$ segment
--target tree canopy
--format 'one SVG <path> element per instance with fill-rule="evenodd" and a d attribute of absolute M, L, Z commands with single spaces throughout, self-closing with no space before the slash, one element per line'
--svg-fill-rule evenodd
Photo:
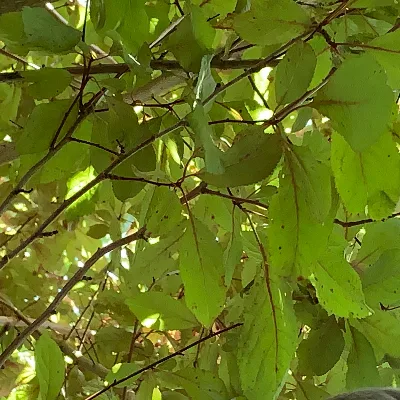
<path fill-rule="evenodd" d="M 244 400 L 322 400 L 343 391 L 368 386 L 396 386 L 400 377 L 400 159 L 399 155 L 400 33 L 400 3 L 396 0 L 114 0 L 6 1 L 0 3 L 0 367 L 0 399 Z"/>

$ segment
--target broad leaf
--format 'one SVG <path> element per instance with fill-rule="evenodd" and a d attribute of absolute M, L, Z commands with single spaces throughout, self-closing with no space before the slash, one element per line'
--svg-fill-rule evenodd
<path fill-rule="evenodd" d="M 137 295 L 126 300 L 126 302 L 132 312 L 133 312 L 145 327 L 161 330 L 186 329 L 199 325 L 196 319 L 186 306 L 180 301 L 174 299 L 165 293 L 150 291 L 151 292 L 140 293 Z"/>
<path fill-rule="evenodd" d="M 369 342 L 363 334 L 353 327 L 350 326 L 349 332 L 352 339 L 352 345 L 347 359 L 348 367 L 346 378 L 346 385 L 347 389 L 356 389 L 364 387 L 381 386 L 379 373 L 377 367 L 377 363 L 373 348 Z"/>
<path fill-rule="evenodd" d="M 274 0 L 256 0 L 252 2 L 250 10 L 242 14 L 237 15 L 234 20 L 234 28 L 241 38 L 254 44 L 263 45 L 269 45 L 283 43 L 297 36 L 306 31 L 310 21 L 309 17 L 303 9 L 292 0 L 282 0 L 278 2 Z"/>
<path fill-rule="evenodd" d="M 379 308 L 379 304 L 381 303 L 385 306 L 389 306 L 393 303 L 397 303 L 399 300 L 400 288 L 400 271 L 399 267 L 400 257 L 400 249 L 393 249 L 384 252 L 376 262 L 366 269 L 362 277 L 362 282 L 365 294 L 368 304 L 375 308 Z"/>
<path fill-rule="evenodd" d="M 165 382 L 168 387 L 182 387 L 191 400 L 224 400 L 228 398 L 228 395 L 223 381 L 210 371 L 199 369 L 191 369 L 187 368 L 173 372 L 168 372 L 162 371 L 160 374 L 161 380 Z M 174 399 L 174 397 L 168 397 L 168 399 Z M 180 397 L 175 398 L 180 400 Z"/>
<path fill-rule="evenodd" d="M 296 271 L 301 275 L 307 276 L 311 273 L 310 266 L 325 250 L 327 243 L 328 237 L 332 229 L 332 221 L 327 219 L 332 204 L 331 191 L 331 179 L 329 170 L 326 165 L 314 158 L 309 150 L 305 148 L 294 148 L 285 155 L 285 165 L 280 178 L 280 183 L 278 194 L 273 197 L 270 204 L 270 224 L 268 232 L 270 257 L 272 266 L 283 274 Z M 325 218 L 325 223 L 321 222 Z"/>
<path fill-rule="evenodd" d="M 360 278 L 353 268 L 344 258 L 344 251 L 346 243 L 339 238 L 331 239 L 326 251 L 313 266 L 311 280 L 315 288 L 318 299 L 320 303 L 330 314 L 334 314 L 339 317 L 346 317 L 353 316 L 359 318 L 368 316 L 370 312 L 367 306 L 366 306 Z"/>
<path fill-rule="evenodd" d="M 276 102 L 280 105 L 284 105 L 292 102 L 304 94 L 308 88 L 312 80 L 317 61 L 313 48 L 307 43 L 300 41 L 289 50 L 283 60 L 278 65 L 276 69 L 275 82 L 275 90 Z"/>
<path fill-rule="evenodd" d="M 385 34 L 374 39 L 367 44 L 371 47 L 366 48 L 366 52 L 372 55 L 381 65 L 386 71 L 388 79 L 388 84 L 394 89 L 398 89 L 400 85 L 400 73 L 398 69 L 398 65 L 400 60 L 400 31 L 396 29 L 396 31 Z"/>
<path fill-rule="evenodd" d="M 262 398 L 277 399 L 283 384 L 296 347 L 297 337 L 297 330 L 295 317 L 290 298 L 290 293 L 280 286 L 279 280 L 264 278 L 256 281 L 251 289 L 249 294 L 245 300 L 244 326 L 242 328 L 241 335 L 238 345 L 238 360 L 241 384 L 244 393 L 249 400 L 257 400 Z"/>
<path fill-rule="evenodd" d="M 394 357 L 400 357 L 400 322 L 396 315 L 386 311 L 375 310 L 374 314 L 364 319 L 351 319 L 351 325 L 361 332 L 372 345 L 377 360 L 381 360 L 384 355 L 388 354 Z"/>
<path fill-rule="evenodd" d="M 62 93 L 72 81 L 72 75 L 67 71 L 62 69 L 46 68 L 35 71 L 24 71 L 22 74 L 28 81 L 33 83 L 28 87 L 28 92 L 35 98 L 40 100 L 54 97 Z"/>
<path fill-rule="evenodd" d="M 354 151 L 359 152 L 364 151 L 374 144 L 389 127 L 392 107 L 394 100 L 392 90 L 386 85 L 386 75 L 378 63 L 369 55 L 347 58 L 325 85 L 318 93 L 313 103 L 315 108 L 331 119 L 332 126 L 344 137 Z"/>
<path fill-rule="evenodd" d="M 222 250 L 215 237 L 201 222 L 193 218 L 188 226 L 180 245 L 180 270 L 185 289 L 185 294 L 186 304 L 200 322 L 205 326 L 209 326 L 220 313 L 224 304 L 226 289 L 224 285 L 223 255 Z"/>
<path fill-rule="evenodd" d="M 36 375 L 39 382 L 40 390 L 40 398 L 43 400 L 53 400 L 57 399 L 62 388 L 65 376 L 65 366 L 63 354 L 54 340 L 46 333 L 37 340 L 35 347 L 35 363 Z"/>
<path fill-rule="evenodd" d="M 203 107 L 199 102 L 195 107 L 192 113 L 188 117 L 189 124 L 194 132 L 197 139 L 203 148 L 205 156 L 205 168 L 207 172 L 215 174 L 222 174 L 224 171 L 224 167 L 222 161 L 222 153 L 216 146 L 213 140 L 213 133 L 211 128 L 208 124 L 208 119 Z"/>
<path fill-rule="evenodd" d="M 311 373 L 316 375 L 321 376 L 328 372 L 339 360 L 345 345 L 343 334 L 334 317 L 332 317 L 318 329 L 313 329 L 308 336 L 309 337 L 301 342 L 297 350 L 299 361 L 299 369 L 303 374 L 307 374 Z M 330 346 L 326 346 L 328 342 Z"/>
<path fill-rule="evenodd" d="M 332 140 L 332 166 L 338 191 L 347 210 L 351 213 L 363 213 L 368 205 L 368 214 L 374 219 L 380 219 L 386 217 L 392 213 L 400 196 L 400 159 L 399 154 L 390 134 L 385 132 L 370 148 L 362 152 L 355 152 L 340 135 L 334 134 Z"/>
<path fill-rule="evenodd" d="M 232 146 L 226 152 L 221 155 L 222 162 L 224 166 L 224 173 L 214 173 L 209 170 L 203 171 L 199 173 L 199 177 L 206 182 L 217 187 L 233 187 L 255 183 L 267 177 L 273 172 L 281 158 L 282 153 L 281 140 L 279 136 L 275 134 L 265 134 L 263 128 L 259 127 L 253 127 L 240 132 L 236 138 Z"/>
<path fill-rule="evenodd" d="M 20 154 L 33 154 L 48 150 L 53 139 L 54 138 L 71 103 L 70 100 L 58 100 L 48 103 L 41 103 L 35 107 L 29 117 L 24 130 L 17 143 L 17 148 Z M 70 114 L 59 135 L 58 134 L 58 139 L 62 139 L 76 117 L 76 109 Z"/>
<path fill-rule="evenodd" d="M 366 232 L 362 242 L 362 246 L 357 255 L 357 263 L 359 263 L 371 265 L 376 262 L 379 258 L 386 250 L 395 249 L 400 249 L 400 243 L 398 239 L 400 236 L 400 219 L 389 219 L 385 221 L 381 221 L 366 225 Z"/>
<path fill-rule="evenodd" d="M 64 24 L 43 8 L 33 7 L 35 8 L 25 7 L 23 8 L 22 15 L 24 26 L 24 30 L 27 37 L 27 43 L 31 49 L 35 48 L 55 53 L 62 53 L 70 51 L 79 43 L 81 36 L 81 32 L 71 27 Z"/>

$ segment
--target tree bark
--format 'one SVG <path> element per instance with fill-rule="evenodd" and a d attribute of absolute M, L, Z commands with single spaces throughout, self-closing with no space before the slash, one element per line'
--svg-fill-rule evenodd
<path fill-rule="evenodd" d="M 43 6 L 45 3 L 50 2 L 54 2 L 57 0 L 0 0 L 0 15 L 4 13 L 10 12 L 21 11 L 24 6 Z"/>

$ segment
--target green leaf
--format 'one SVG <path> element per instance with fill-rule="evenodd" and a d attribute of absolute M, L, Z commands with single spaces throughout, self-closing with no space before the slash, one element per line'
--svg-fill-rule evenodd
<path fill-rule="evenodd" d="M 115 8 L 115 12 L 120 16 L 122 21 L 117 29 L 118 32 L 121 36 L 123 42 L 131 54 L 137 53 L 140 48 L 150 37 L 149 19 L 145 7 L 145 2 L 143 1 L 120 0 L 119 3 L 111 2 L 110 6 Z M 131 21 L 135 21 L 134 25 Z"/>
<path fill-rule="evenodd" d="M 182 221 L 182 206 L 176 192 L 167 187 L 156 187 L 152 193 L 151 199 L 149 201 L 149 206 L 143 221 L 146 226 L 148 232 L 153 236 L 167 234 Z"/>
<path fill-rule="evenodd" d="M 108 383 L 113 383 L 114 381 L 122 379 L 131 374 L 139 370 L 139 366 L 134 363 L 120 363 L 114 365 L 112 369 L 105 378 Z M 123 388 L 123 387 L 132 385 L 140 376 L 139 374 L 135 376 L 115 386 L 115 387 L 119 388 Z"/>
<path fill-rule="evenodd" d="M 392 213 L 400 196 L 400 159 L 398 151 L 390 133 L 386 132 L 367 150 L 360 153 L 353 151 L 344 139 L 335 133 L 332 138 L 332 155 L 331 160 L 337 189 L 347 210 L 351 213 L 365 213 L 365 207 L 368 206 L 368 213 L 372 219 L 380 219 L 386 217 Z"/>
<path fill-rule="evenodd" d="M 319 329 L 312 329 L 307 338 L 301 342 L 297 350 L 299 361 L 299 371 L 304 374 L 314 374 L 318 376 L 321 376 L 328 372 L 339 360 L 345 346 L 345 342 L 342 331 L 336 321 L 334 317 L 330 317 L 328 321 L 323 324 Z"/>
<path fill-rule="evenodd" d="M 90 227 L 87 233 L 87 235 L 91 237 L 96 239 L 100 239 L 107 235 L 109 233 L 110 229 L 111 228 L 107 225 L 103 224 L 95 224 Z"/>
<path fill-rule="evenodd" d="M 190 126 L 194 132 L 197 139 L 203 147 L 205 155 L 205 168 L 208 173 L 221 174 L 224 172 L 224 167 L 222 161 L 222 153 L 216 146 L 213 140 L 213 133 L 211 128 L 208 124 L 208 118 L 202 105 L 199 102 L 195 107 L 193 111 L 188 117 L 188 121 Z"/>
<path fill-rule="evenodd" d="M 359 318 L 368 316 L 370 312 L 367 306 L 366 306 L 360 278 L 353 268 L 344 258 L 344 250 L 347 244 L 344 239 L 337 237 L 331 238 L 330 242 L 326 251 L 315 264 L 312 269 L 313 273 L 310 279 L 316 291 L 319 302 L 330 314 L 334 314 L 339 317 L 347 317 L 352 316 Z"/>
<path fill-rule="evenodd" d="M 242 328 L 240 339 L 238 343 L 238 362 L 242 389 L 248 400 L 256 400 L 264 398 L 273 399 L 277 398 L 284 383 L 286 375 L 296 348 L 297 340 L 297 325 L 292 307 L 291 294 L 281 286 L 278 279 L 271 280 L 263 278 L 256 280 L 245 300 L 244 324 Z"/>
<path fill-rule="evenodd" d="M 207 20 L 207 17 L 199 6 L 191 5 L 191 13 L 186 15 L 173 34 L 171 34 L 168 40 L 168 48 L 174 55 L 185 70 L 196 72 L 200 70 L 200 68 L 203 56 L 208 54 L 212 51 L 214 38 L 215 38 L 215 31 L 214 29 Z"/>
<path fill-rule="evenodd" d="M 397 5 L 396 0 L 358 0 L 351 6 L 356 7 L 364 8 L 381 7 L 388 6 L 393 5 L 393 6 Z"/>
<path fill-rule="evenodd" d="M 43 400 L 53 400 L 57 399 L 63 385 L 65 369 L 64 358 L 60 349 L 54 340 L 45 332 L 37 341 L 35 347 L 35 363 L 36 375 L 39 382 L 40 390 L 40 398 Z"/>
<path fill-rule="evenodd" d="M 245 13 L 236 15 L 234 19 L 234 28 L 241 38 L 251 43 L 261 45 L 270 45 L 284 43 L 306 31 L 310 23 L 310 19 L 304 9 L 291 0 L 281 0 L 278 2 L 274 0 L 256 0 L 251 3 L 251 9 Z"/>
<path fill-rule="evenodd" d="M 172 373 L 170 372 L 162 371 L 158 374 L 163 382 L 165 382 L 168 387 L 182 387 L 185 391 L 191 400 L 226 400 L 228 396 L 225 386 L 222 380 L 210 371 L 200 369 L 186 368 Z M 175 399 L 174 397 L 168 397 L 168 399 Z M 175 398 L 180 400 L 180 396 Z"/>
<path fill-rule="evenodd" d="M 377 361 L 372 346 L 364 335 L 355 328 L 350 326 L 349 332 L 352 338 L 352 345 L 347 360 L 348 370 L 347 368 L 346 383 L 346 388 L 350 390 L 353 389 L 358 389 L 364 387 L 381 386 L 380 378 L 377 366 Z"/>
<path fill-rule="evenodd" d="M 48 11 L 43 8 L 36 7 L 32 8 L 28 7 L 23 7 L 22 16 L 24 25 L 24 29 L 27 39 L 27 43 L 30 49 L 34 48 L 55 53 L 63 53 L 74 50 L 74 48 L 79 42 L 81 38 L 81 32 L 71 27 L 64 24 L 59 20 L 51 15 Z"/>
<path fill-rule="evenodd" d="M 400 249 L 393 249 L 384 252 L 374 264 L 366 269 L 362 277 L 362 283 L 367 301 L 373 308 L 379 308 L 379 304 L 381 303 L 386 306 L 399 302 L 400 286 L 400 272 L 399 268 L 400 256 Z"/>
<path fill-rule="evenodd" d="M 282 154 L 281 139 L 279 135 L 273 134 L 265 134 L 263 128 L 259 127 L 252 127 L 242 131 L 236 136 L 232 146 L 224 153 L 221 156 L 225 171 L 222 173 L 214 173 L 208 170 L 202 171 L 198 174 L 201 179 L 210 184 L 219 187 L 233 187 L 250 184 L 258 182 L 267 177 L 273 172 L 281 158 Z"/>
<path fill-rule="evenodd" d="M 209 326 L 220 313 L 224 303 L 226 290 L 224 283 L 223 255 L 222 250 L 215 237 L 206 227 L 202 222 L 192 218 L 190 223 L 181 242 L 180 251 L 180 270 L 185 289 L 185 297 L 187 305 L 199 321 L 205 326 Z"/>
<path fill-rule="evenodd" d="M 307 43 L 300 41 L 288 50 L 285 56 L 276 69 L 275 82 L 275 90 L 276 102 L 280 105 L 284 105 L 292 102 L 305 93 L 309 86 L 313 77 L 317 61 L 313 48 Z"/>
<path fill-rule="evenodd" d="M 58 100 L 48 103 L 42 103 L 36 106 L 31 113 L 23 131 L 16 144 L 18 152 L 21 154 L 33 154 L 49 150 L 50 145 L 56 133 L 59 128 L 66 113 L 71 104 L 70 100 Z M 57 139 L 62 139 L 68 129 L 76 118 L 77 109 L 75 109 L 70 114 Z"/>
<path fill-rule="evenodd" d="M 348 57 L 329 80 L 327 84 L 319 91 L 313 103 L 314 107 L 331 119 L 332 126 L 346 139 L 354 151 L 359 152 L 364 151 L 377 142 L 389 125 L 394 98 L 392 91 L 386 83 L 386 76 L 379 64 L 369 55 Z"/>
<path fill-rule="evenodd" d="M 32 84 L 28 86 L 28 93 L 33 97 L 40 100 L 54 97 L 62 93 L 69 85 L 72 81 L 72 75 L 67 71 L 63 69 L 44 68 L 34 71 L 25 71 L 20 74 L 26 78 L 28 82 L 32 82 Z"/>
<path fill-rule="evenodd" d="M 299 381 L 297 382 L 296 393 L 296 399 L 299 400 L 323 400 L 327 399 L 330 395 L 326 391 L 319 387 L 314 385 L 314 382 L 310 381 L 311 382 L 305 381 Z"/>
<path fill-rule="evenodd" d="M 280 177 L 278 194 L 272 197 L 269 210 L 270 224 L 268 231 L 270 260 L 272 266 L 283 270 L 282 274 L 291 273 L 296 270 L 299 275 L 307 276 L 311 273 L 310 266 L 325 250 L 328 238 L 332 228 L 332 221 L 328 216 L 332 207 L 331 180 L 329 168 L 320 161 L 316 160 L 309 149 L 293 147 L 291 152 L 286 153 L 284 169 Z"/>
<path fill-rule="evenodd" d="M 180 301 L 174 299 L 165 293 L 151 291 L 150 292 L 140 293 L 137 295 L 126 300 L 126 303 L 142 324 L 148 328 L 152 327 L 153 329 L 162 330 L 167 330 L 188 329 L 199 325 L 196 319 L 188 308 Z"/>
<path fill-rule="evenodd" d="M 125 282 L 131 290 L 137 290 L 138 284 L 150 286 L 154 279 L 158 279 L 165 275 L 168 271 L 173 271 L 178 269 L 177 262 L 173 256 L 176 252 L 176 248 L 180 243 L 184 231 L 182 226 L 178 226 L 174 231 L 170 232 L 166 238 L 162 238 L 158 243 L 152 244 L 146 244 L 146 247 L 134 257 L 132 253 L 128 251 L 128 257 L 130 254 L 130 266 L 129 271 L 121 270 Z"/>
<path fill-rule="evenodd" d="M 396 29 L 396 31 L 385 34 L 374 39 L 368 43 L 369 47 L 365 49 L 367 53 L 373 56 L 381 65 L 385 69 L 388 79 L 388 84 L 394 89 L 398 89 L 400 86 L 400 73 L 398 67 L 400 60 L 400 31 Z"/>
<path fill-rule="evenodd" d="M 374 314 L 364 319 L 351 319 L 350 323 L 353 326 L 365 336 L 372 346 L 377 360 L 381 360 L 384 355 L 388 354 L 394 357 L 400 357 L 400 321 L 396 315 L 386 311 L 375 310 Z"/>
<path fill-rule="evenodd" d="M 228 245 L 224 253 L 225 279 L 225 283 L 226 287 L 230 286 L 236 267 L 240 262 L 243 251 L 243 246 L 241 236 L 241 230 L 240 219 L 238 215 L 238 211 L 235 206 L 232 212 L 232 228 Z"/>
<path fill-rule="evenodd" d="M 200 70 L 197 84 L 195 89 L 196 99 L 201 102 L 207 98 L 214 90 L 216 86 L 216 83 L 212 75 L 211 70 L 210 64 L 213 57 L 212 55 L 206 55 L 202 57 Z"/>
<path fill-rule="evenodd" d="M 389 220 L 376 222 L 372 224 L 368 224 L 366 227 L 366 233 L 363 239 L 361 248 L 358 253 L 357 256 L 358 263 L 365 263 L 371 265 L 376 262 L 379 258 L 386 250 L 395 249 L 400 249 L 400 243 L 398 239 L 400 236 L 400 219 L 387 219 Z"/>

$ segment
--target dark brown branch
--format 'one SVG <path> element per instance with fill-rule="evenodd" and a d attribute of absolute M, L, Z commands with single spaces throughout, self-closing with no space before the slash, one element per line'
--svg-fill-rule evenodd
<path fill-rule="evenodd" d="M 176 185 L 177 184 L 171 182 L 171 183 L 153 181 L 142 177 L 128 177 L 111 174 L 105 174 L 105 179 L 115 180 L 120 181 L 126 181 L 139 182 L 148 183 L 157 186 L 175 187 Z"/>
<path fill-rule="evenodd" d="M 212 125 L 227 123 L 232 123 L 243 124 L 254 125 L 258 123 L 264 123 L 267 121 L 265 120 L 244 120 L 228 119 L 227 117 L 227 119 L 211 121 L 207 124 Z"/>
<path fill-rule="evenodd" d="M 246 60 L 222 60 L 217 58 L 210 63 L 213 68 L 224 70 L 241 69 L 251 68 L 259 64 L 260 60 L 256 59 Z M 129 71 L 129 66 L 123 62 L 118 64 L 97 64 L 91 66 L 89 74 L 93 75 L 96 74 L 107 74 L 124 73 Z M 152 60 L 150 63 L 151 69 L 167 71 L 178 70 L 183 70 L 178 61 L 160 60 Z M 24 79 L 20 71 L 10 72 L 0 73 L 0 82 L 14 81 Z M 84 65 L 64 68 L 73 75 L 83 75 L 85 71 Z M 273 67 L 278 64 L 276 60 L 271 60 L 271 62 L 264 65 Z"/>
<path fill-rule="evenodd" d="M 183 119 L 173 126 L 166 129 L 151 136 L 146 140 L 129 151 L 121 155 L 112 162 L 106 169 L 90 182 L 69 198 L 64 201 L 37 229 L 32 235 L 22 242 L 13 250 L 3 257 L 0 261 L 0 270 L 12 259 L 18 255 L 22 251 L 33 242 L 40 237 L 47 227 L 53 222 L 72 204 L 78 199 L 90 190 L 106 179 L 107 174 L 111 173 L 114 169 L 127 159 L 148 145 L 152 143 L 157 139 L 187 124 Z"/>
<path fill-rule="evenodd" d="M 351 227 L 358 226 L 370 223 L 378 222 L 382 222 L 388 219 L 396 218 L 396 217 L 400 216 L 400 212 L 396 212 L 398 213 L 394 213 L 386 218 L 385 218 L 381 220 L 374 220 L 370 218 L 361 220 L 353 221 L 342 221 L 338 219 L 334 219 L 334 223 L 339 225 L 345 228 L 349 228 Z"/>
<path fill-rule="evenodd" d="M 92 266 L 101 258 L 106 254 L 114 250 L 132 242 L 141 239 L 145 237 L 145 228 L 141 228 L 139 231 L 115 241 L 104 247 L 97 250 L 85 263 L 83 267 L 78 270 L 64 286 L 47 308 L 40 316 L 23 331 L 19 334 L 3 352 L 0 356 L 0 369 L 4 364 L 5 362 L 17 348 L 23 344 L 25 340 L 43 324 L 53 313 L 64 298 L 77 283 L 82 280 L 82 279 Z"/>
<path fill-rule="evenodd" d="M 237 323 L 228 327 L 212 333 L 200 339 L 165 357 L 150 364 L 119 380 L 116 380 L 104 388 L 86 398 L 85 400 L 92 400 L 98 397 L 112 388 L 130 379 L 135 376 L 139 375 L 144 372 L 150 370 L 163 363 L 177 356 L 183 355 L 184 352 L 204 342 L 209 340 L 214 337 L 227 332 L 233 329 L 243 325 L 242 323 Z"/>
<path fill-rule="evenodd" d="M 99 144 L 81 139 L 70 137 L 69 140 L 70 142 L 74 142 L 88 145 L 94 147 L 98 148 L 107 152 L 111 153 L 111 154 L 119 156 L 120 152 L 119 154 L 118 152 L 107 148 Z"/>

